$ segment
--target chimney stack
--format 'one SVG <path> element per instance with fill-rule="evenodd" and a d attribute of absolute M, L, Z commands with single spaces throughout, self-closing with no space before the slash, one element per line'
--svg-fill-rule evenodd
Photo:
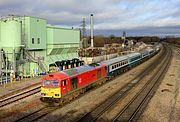
<path fill-rule="evenodd" d="M 91 42 L 91 47 L 95 47 L 94 46 L 93 40 L 94 38 L 93 35 L 94 37 L 93 33 L 94 27 L 93 29 L 94 23 L 93 13 L 92 15 L 91 13 L 90 18 L 90 28 Z"/>

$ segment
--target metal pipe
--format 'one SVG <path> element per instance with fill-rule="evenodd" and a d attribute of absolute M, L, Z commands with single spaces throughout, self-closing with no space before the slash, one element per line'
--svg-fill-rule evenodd
<path fill-rule="evenodd" d="M 2 52 L 0 47 L 0 77 L 2 74 Z"/>
<path fill-rule="evenodd" d="M 14 74 L 16 71 L 16 58 L 15 49 L 13 49 L 13 68 Z"/>
<path fill-rule="evenodd" d="M 94 24 L 93 15 L 92 13 L 90 16 L 90 29 L 91 41 L 91 47 L 94 47 L 93 38 L 93 28 Z"/>
<path fill-rule="evenodd" d="M 2 82 L 2 52 L 0 48 L 0 74 L 1 80 L 0 85 L 4 84 Z"/>
<path fill-rule="evenodd" d="M 8 61 L 7 56 L 8 58 L 8 53 L 5 54 L 7 54 L 6 57 L 6 85 L 8 81 L 7 76 L 7 72 L 8 66 L 7 68 L 8 64 Z"/>

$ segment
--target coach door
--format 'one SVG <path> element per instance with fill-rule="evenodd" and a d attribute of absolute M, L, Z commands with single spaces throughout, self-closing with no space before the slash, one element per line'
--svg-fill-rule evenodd
<path fill-rule="evenodd" d="M 101 69 L 97 71 L 97 77 L 98 79 L 101 78 Z"/>
<path fill-rule="evenodd" d="M 71 81 L 71 88 L 72 90 L 77 89 L 78 85 L 78 78 L 76 77 L 77 78 L 72 78 Z"/>

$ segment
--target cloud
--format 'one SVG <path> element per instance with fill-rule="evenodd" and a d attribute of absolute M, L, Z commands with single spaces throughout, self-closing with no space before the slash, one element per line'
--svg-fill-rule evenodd
<path fill-rule="evenodd" d="M 95 29 L 102 30 L 119 30 L 126 29 L 131 30 L 131 29 L 135 30 L 140 28 L 144 28 L 149 29 L 161 27 L 161 32 L 164 27 L 175 27 L 180 25 L 180 13 L 179 15 L 180 7 L 180 0 L 167 0 L 169 1 L 161 0 L 87 0 L 38 0 L 34 1 L 24 0 L 0 0 L 0 10 L 1 16 L 5 16 L 9 14 L 22 15 L 26 15 L 35 16 L 47 19 L 48 23 L 55 25 L 64 26 L 69 26 L 80 27 L 81 23 L 83 17 L 86 17 L 87 23 L 89 25 L 89 17 L 90 13 L 94 13 Z M 179 31 L 176 32 L 179 33 Z"/>

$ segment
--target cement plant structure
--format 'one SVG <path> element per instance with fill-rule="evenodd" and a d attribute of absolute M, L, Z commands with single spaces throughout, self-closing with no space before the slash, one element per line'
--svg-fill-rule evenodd
<path fill-rule="evenodd" d="M 3 74 L 5 72 L 21 74 L 25 76 L 31 76 L 36 75 L 40 73 L 47 72 L 50 64 L 60 60 L 76 58 L 78 57 L 77 49 L 79 48 L 80 42 L 80 29 L 71 29 L 61 28 L 53 26 L 47 24 L 47 20 L 40 18 L 28 16 L 10 16 L 5 18 L 1 18 L 0 23 L 0 48 L 1 52 L 0 59 L 0 74 Z"/>

